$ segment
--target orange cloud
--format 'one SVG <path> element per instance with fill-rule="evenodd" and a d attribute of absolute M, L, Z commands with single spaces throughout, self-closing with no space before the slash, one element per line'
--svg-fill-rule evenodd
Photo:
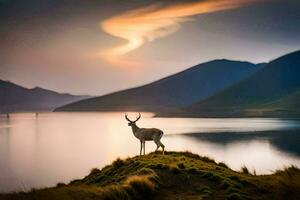
<path fill-rule="evenodd" d="M 182 22 L 190 20 L 189 16 L 215 12 L 240 7 L 258 0 L 205 0 L 205 1 L 189 3 L 179 4 L 166 7 L 161 7 L 157 5 L 151 6 L 130 11 L 120 15 L 114 16 L 101 22 L 101 27 L 106 33 L 119 38 L 125 39 L 127 42 L 124 44 L 102 52 L 102 56 L 109 61 L 114 62 L 122 63 L 121 58 L 124 55 L 142 46 L 145 42 L 149 42 L 154 40 L 171 34 L 177 31 L 180 27 Z"/>

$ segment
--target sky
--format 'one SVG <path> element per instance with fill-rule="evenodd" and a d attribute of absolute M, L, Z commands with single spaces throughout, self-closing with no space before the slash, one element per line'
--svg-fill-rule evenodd
<path fill-rule="evenodd" d="M 228 59 L 248 61 L 255 63 L 267 62 L 287 53 L 300 49 L 300 0 L 202 0 L 198 1 L 168 0 L 71 0 L 0 0 L 0 79 L 10 81 L 29 88 L 37 86 L 57 91 L 78 94 L 100 95 L 131 87 L 142 85 L 186 69 L 197 64 L 215 59 Z"/>

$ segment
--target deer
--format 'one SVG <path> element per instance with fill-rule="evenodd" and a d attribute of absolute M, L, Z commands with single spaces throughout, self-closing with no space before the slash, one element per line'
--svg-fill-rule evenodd
<path fill-rule="evenodd" d="M 143 155 L 145 155 L 145 145 L 146 141 L 154 141 L 157 146 L 156 151 L 161 147 L 162 149 L 162 154 L 164 154 L 164 151 L 165 147 L 160 140 L 164 134 L 162 130 L 155 128 L 139 128 L 136 124 L 137 121 L 141 118 L 141 114 L 139 112 L 139 116 L 136 117 L 136 120 L 133 121 L 128 118 L 127 114 L 125 114 L 125 119 L 129 122 L 128 125 L 129 127 L 130 125 L 134 136 L 138 139 L 140 140 L 140 157 L 142 154 L 142 149 L 143 151 Z"/>

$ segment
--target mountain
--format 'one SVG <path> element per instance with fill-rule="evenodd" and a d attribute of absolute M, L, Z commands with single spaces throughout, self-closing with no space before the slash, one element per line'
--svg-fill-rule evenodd
<path fill-rule="evenodd" d="M 37 87 L 30 89 L 25 88 L 10 82 L 0 80 L 0 113 L 22 111 L 39 111 L 52 110 L 57 107 L 66 104 L 83 99 L 89 96 L 76 96 L 68 94 L 62 94 L 52 91 L 44 89 Z"/>
<path fill-rule="evenodd" d="M 186 106 L 213 95 L 223 89 L 233 84 L 258 70 L 263 64 L 256 65 L 251 63 L 245 62 L 225 60 L 216 60 L 197 65 L 184 71 L 143 86 L 125 90 L 106 95 L 77 102 L 56 109 L 56 111 L 139 111 L 159 111 L 168 108 Z"/>
<path fill-rule="evenodd" d="M 258 115 L 267 116 L 272 116 L 272 112 L 277 116 L 288 114 L 290 112 L 294 113 L 297 111 L 297 115 L 300 116 L 299 114 L 300 86 L 300 50 L 281 57 L 270 62 L 266 66 L 255 73 L 234 85 L 207 99 L 199 102 L 187 108 L 184 112 L 192 115 L 213 116 L 228 115 L 226 116 L 246 114 L 247 115 L 260 116 Z"/>

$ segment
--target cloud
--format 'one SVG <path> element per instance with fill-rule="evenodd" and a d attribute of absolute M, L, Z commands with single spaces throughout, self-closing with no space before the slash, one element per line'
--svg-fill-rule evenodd
<path fill-rule="evenodd" d="M 258 0 L 207 0 L 198 2 L 179 4 L 163 7 L 158 5 L 154 5 L 129 11 L 120 15 L 114 16 L 101 22 L 101 28 L 107 33 L 113 36 L 126 40 L 126 43 L 121 45 L 104 51 L 101 54 L 105 59 L 116 64 L 122 64 L 122 56 L 141 47 L 144 43 L 154 41 L 155 39 L 167 36 L 177 31 L 181 27 L 181 23 L 191 19 L 190 16 L 215 12 L 219 11 L 232 9 L 250 4 Z"/>

